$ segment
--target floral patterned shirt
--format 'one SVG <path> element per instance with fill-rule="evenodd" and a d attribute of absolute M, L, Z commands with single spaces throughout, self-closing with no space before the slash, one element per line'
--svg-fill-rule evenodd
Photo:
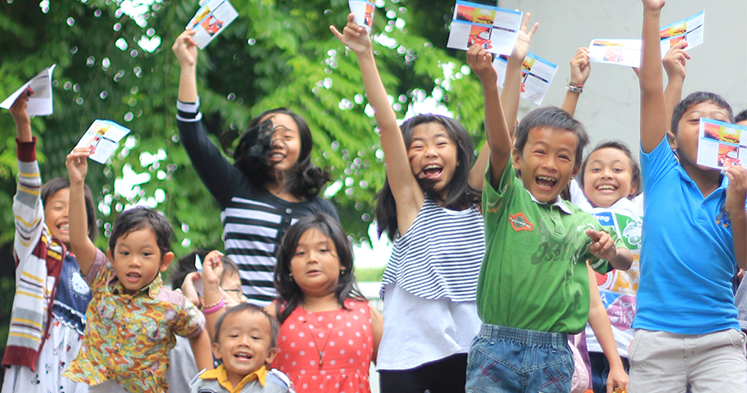
<path fill-rule="evenodd" d="M 91 287 L 93 298 L 86 312 L 87 325 L 83 343 L 77 357 L 63 374 L 75 381 L 96 385 L 111 379 L 128 391 L 153 393 L 169 391 L 165 373 L 169 366 L 168 353 L 175 345 L 175 334 L 191 338 L 200 335 L 204 327 L 204 315 L 180 293 L 163 287 L 160 274 L 147 286 L 134 295 L 125 294 L 123 285 L 118 281 L 110 262 L 102 252 L 98 251 L 94 262 L 85 278 Z"/>

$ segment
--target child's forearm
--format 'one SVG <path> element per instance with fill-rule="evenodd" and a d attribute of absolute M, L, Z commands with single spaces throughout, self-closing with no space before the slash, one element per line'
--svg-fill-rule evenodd
<path fill-rule="evenodd" d="M 19 142 L 32 142 L 32 134 L 30 126 L 30 122 L 17 122 L 16 124 L 17 134 L 17 138 Z"/>
<path fill-rule="evenodd" d="M 580 93 L 574 92 L 567 90 L 562 103 L 561 108 L 567 112 L 572 116 L 574 116 L 577 105 L 579 99 Z"/>
<path fill-rule="evenodd" d="M 731 224 L 734 250 L 736 261 L 739 267 L 744 270 L 747 270 L 747 211 L 742 210 L 734 213 L 730 213 Z"/>
<path fill-rule="evenodd" d="M 639 77 L 641 96 L 641 124 L 640 129 L 642 150 L 646 153 L 651 152 L 663 139 L 667 130 L 665 97 L 663 91 L 663 74 L 661 60 L 660 37 L 660 9 L 647 8 L 644 4 L 644 11 L 642 37 L 642 53 Z"/>
<path fill-rule="evenodd" d="M 97 251 L 96 247 L 88 236 L 87 218 L 87 214 L 85 206 L 84 183 L 75 182 L 71 180 L 69 194 L 70 198 L 68 216 L 69 234 L 72 250 L 75 254 L 82 276 L 86 276 L 94 261 Z M 111 250 L 112 254 L 116 251 Z"/>
<path fill-rule="evenodd" d="M 666 88 L 664 92 L 665 97 L 666 111 L 666 122 L 667 126 L 670 125 L 673 114 L 673 110 L 676 105 L 681 99 L 683 88 L 684 83 L 684 79 L 674 76 L 670 77 Z M 670 131 L 671 126 L 666 129 Z"/>
<path fill-rule="evenodd" d="M 486 135 L 490 150 L 491 183 L 495 185 L 499 184 L 503 171 L 508 163 L 512 146 L 511 139 L 499 97 L 497 85 L 490 82 L 482 83 L 484 98 Z"/>
<path fill-rule="evenodd" d="M 469 173 L 468 178 L 468 183 L 471 188 L 475 190 L 482 190 L 485 173 L 490 157 L 490 148 L 487 139 L 482 147 L 478 156 L 474 163 L 472 168 Z"/>
<path fill-rule="evenodd" d="M 513 57 L 509 57 L 506 68 L 506 72 L 504 80 L 504 86 L 500 97 L 505 121 L 512 141 L 515 137 L 516 121 L 520 104 L 521 86 L 522 72 L 521 70 L 523 59 L 518 59 Z"/>
<path fill-rule="evenodd" d="M 376 65 L 374 56 L 372 50 L 368 50 L 358 55 L 357 56 L 367 98 L 374 111 L 375 118 L 378 126 L 382 132 L 382 144 L 386 138 L 386 133 L 395 132 L 399 133 L 399 127 L 396 120 L 396 115 L 389 102 L 385 88 L 381 79 Z"/>
<path fill-rule="evenodd" d="M 189 103 L 196 102 L 198 97 L 196 79 L 196 65 L 182 65 L 181 68 L 178 95 L 178 100 L 182 102 Z"/>
<path fill-rule="evenodd" d="M 590 302 L 589 317 L 589 323 L 597 340 L 602 348 L 604 354 L 610 365 L 610 369 L 617 367 L 624 369 L 618 352 L 615 339 L 611 329 L 611 326 L 607 312 L 602 302 L 596 282 L 596 278 L 594 272 L 587 263 L 587 273 L 589 277 Z"/>
<path fill-rule="evenodd" d="M 223 299 L 222 293 L 220 291 L 219 287 L 214 287 L 207 283 L 204 283 L 204 291 L 205 289 L 204 299 L 203 312 L 212 306 L 219 304 Z M 215 324 L 221 315 L 226 311 L 222 307 L 213 313 L 205 313 L 207 331 L 211 342 L 214 337 L 215 331 Z"/>
<path fill-rule="evenodd" d="M 198 370 L 208 369 L 213 369 L 213 362 L 210 339 L 209 339 L 207 331 L 203 329 L 199 336 L 189 339 Z"/>
<path fill-rule="evenodd" d="M 621 270 L 627 270 L 631 267 L 633 260 L 633 256 L 629 249 L 625 247 L 618 247 L 616 250 L 617 256 L 608 262 L 616 269 Z"/>

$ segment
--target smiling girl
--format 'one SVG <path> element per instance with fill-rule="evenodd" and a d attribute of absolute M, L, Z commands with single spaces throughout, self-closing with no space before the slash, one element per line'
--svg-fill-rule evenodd
<path fill-rule="evenodd" d="M 191 38 L 195 31 L 187 30 L 178 37 L 172 48 L 179 62 L 181 69 L 177 108 L 177 116 L 180 138 L 199 176 L 220 207 L 226 253 L 239 266 L 243 291 L 251 302 L 264 306 L 277 297 L 272 280 L 276 248 L 288 227 L 299 217 L 318 212 L 324 212 L 338 219 L 332 203 L 317 196 L 329 179 L 328 173 L 311 164 L 312 135 L 308 126 L 302 117 L 285 108 L 268 110 L 251 121 L 232 155 L 234 160 L 232 165 L 208 138 L 202 125 L 196 82 L 197 49 Z"/>
<path fill-rule="evenodd" d="M 377 359 L 382 392 L 453 392 L 464 391 L 468 349 L 472 339 L 479 330 L 480 323 L 476 308 L 476 290 L 478 273 L 484 252 L 483 219 L 475 204 L 475 196 L 470 189 L 481 189 L 481 184 L 469 186 L 470 170 L 479 172 L 478 179 L 485 170 L 485 162 L 472 168 L 473 150 L 470 136 L 458 122 L 447 117 L 429 114 L 415 116 L 399 126 L 378 73 L 372 51 L 371 39 L 363 28 L 354 23 L 352 13 L 342 33 L 331 27 L 336 37 L 357 55 L 368 100 L 374 111 L 385 159 L 387 181 L 377 197 L 376 218 L 381 232 L 385 232 L 394 242 L 392 255 L 383 277 L 381 295 L 384 300 L 384 332 Z"/>

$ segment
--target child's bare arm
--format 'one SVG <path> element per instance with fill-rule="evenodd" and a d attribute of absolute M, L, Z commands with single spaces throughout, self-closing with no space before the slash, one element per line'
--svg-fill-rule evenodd
<path fill-rule="evenodd" d="M 70 196 L 68 217 L 70 242 L 72 250 L 75 254 L 79 265 L 81 274 L 85 277 L 92 265 L 97 253 L 97 248 L 88 236 L 87 217 L 85 202 L 84 188 L 87 171 L 87 157 L 91 155 L 89 148 L 76 148 L 73 152 L 68 155 L 66 159 L 66 164 L 70 180 L 70 188 L 69 192 Z M 109 251 L 113 253 L 114 249 Z"/>
<path fill-rule="evenodd" d="M 16 100 L 10 108 L 9 111 L 16 125 L 17 133 L 17 138 L 19 142 L 32 142 L 32 135 L 30 125 L 30 119 L 27 113 L 27 104 L 30 96 L 23 92 Z"/>
<path fill-rule="evenodd" d="M 374 111 L 385 159 L 387 175 L 397 207 L 397 214 L 398 228 L 401 234 L 407 232 L 421 208 L 425 198 L 422 190 L 411 170 L 408 156 L 403 137 L 396 119 L 396 115 L 389 102 L 387 94 L 377 69 L 373 53 L 371 40 L 365 29 L 354 22 L 353 14 L 349 13 L 347 23 L 341 34 L 334 26 L 329 26 L 332 32 L 338 40 L 352 50 L 356 55 L 359 65 L 367 98 Z"/>
<path fill-rule="evenodd" d="M 378 352 L 378 348 L 383 334 L 383 325 L 384 321 L 383 317 L 380 312 L 373 307 L 374 306 L 369 305 L 371 312 L 372 333 L 373 337 L 373 362 L 376 363 L 377 356 Z"/>
<path fill-rule="evenodd" d="M 667 125 L 670 124 L 674 108 L 681 99 L 684 81 L 686 76 L 686 61 L 692 57 L 683 49 L 687 46 L 687 41 L 681 41 L 669 49 L 667 53 L 662 60 L 663 65 L 668 77 L 668 83 L 664 92 L 666 104 L 666 115 Z"/>
<path fill-rule="evenodd" d="M 579 47 L 576 54 L 570 61 L 570 85 L 582 89 L 590 74 L 589 50 L 585 47 Z M 572 90 L 567 90 L 561 108 L 573 116 L 574 116 L 580 93 Z"/>
<path fill-rule="evenodd" d="M 589 247 L 589 251 L 596 257 L 610 262 L 610 263 L 615 269 L 624 270 L 628 270 L 632 264 L 633 258 L 632 254 L 629 249 L 622 247 L 616 247 L 614 242 L 608 233 L 601 231 L 597 231 L 590 229 L 585 232 L 593 242 Z"/>
<path fill-rule="evenodd" d="M 213 362 L 210 339 L 209 339 L 207 330 L 203 329 L 199 335 L 195 337 L 189 338 L 191 347 L 192 349 L 198 370 L 208 369 L 213 369 Z"/>
<path fill-rule="evenodd" d="M 497 185 L 505 168 L 508 163 L 512 144 L 508 129 L 503 112 L 497 86 L 497 75 L 495 70 L 492 66 L 492 55 L 478 45 L 473 45 L 467 52 L 468 64 L 480 79 L 483 88 L 485 112 L 485 123 L 486 135 L 490 150 L 491 176 L 491 183 Z"/>
<path fill-rule="evenodd" d="M 747 169 L 739 165 L 735 165 L 727 169 L 725 173 L 729 180 L 729 184 L 727 188 L 726 197 L 725 208 L 730 217 L 732 232 L 735 257 L 738 265 L 742 269 L 747 269 L 747 212 L 745 209 L 745 203 L 747 199 Z"/>
<path fill-rule="evenodd" d="M 616 342 L 611 329 L 611 325 L 605 308 L 602 302 L 596 282 L 595 273 L 587 262 L 587 271 L 589 278 L 590 302 L 589 319 L 589 323 L 610 365 L 609 375 L 607 379 L 607 393 L 611 393 L 616 386 L 621 388 L 623 391 L 627 391 L 628 379 L 628 375 L 626 374 L 616 346 Z"/>
<path fill-rule="evenodd" d="M 640 113 L 641 119 L 640 128 L 641 146 L 644 153 L 648 153 L 655 149 L 665 136 L 668 128 L 666 118 L 666 105 L 663 90 L 663 75 L 661 63 L 660 38 L 660 12 L 666 0 L 643 0 L 643 19 L 641 65 L 639 73 L 639 79 L 641 94 L 641 109 Z"/>
<path fill-rule="evenodd" d="M 219 318 L 225 311 L 223 307 L 218 307 L 218 309 L 209 313 L 204 311 L 208 311 L 215 306 L 225 301 L 220 288 L 220 280 L 222 276 L 224 268 L 221 259 L 222 254 L 219 251 L 215 250 L 209 253 L 205 258 L 203 262 L 203 269 L 201 273 L 204 289 L 204 302 L 203 311 L 205 313 L 206 325 L 210 340 L 214 339 L 215 331 L 215 324 Z"/>
<path fill-rule="evenodd" d="M 178 100 L 187 103 L 191 103 L 196 102 L 197 98 L 196 71 L 197 49 L 196 45 L 191 37 L 195 34 L 195 30 L 185 30 L 176 40 L 172 47 L 172 49 L 176 56 L 181 68 L 178 96 Z"/>

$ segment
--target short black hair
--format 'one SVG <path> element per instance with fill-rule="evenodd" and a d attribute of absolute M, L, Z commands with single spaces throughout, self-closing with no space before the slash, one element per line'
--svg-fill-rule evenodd
<path fill-rule="evenodd" d="M 747 120 L 747 109 L 744 109 L 735 116 L 734 123 L 738 123 Z"/>
<path fill-rule="evenodd" d="M 690 94 L 682 100 L 674 107 L 671 122 L 671 132 L 676 135 L 678 130 L 678 124 L 685 112 L 693 106 L 705 102 L 710 102 L 728 111 L 730 122 L 734 123 L 734 118 L 732 108 L 724 98 L 717 94 L 709 92 L 698 91 Z"/>
<path fill-rule="evenodd" d="M 178 260 L 173 271 L 169 271 L 170 276 L 171 288 L 176 289 L 181 288 L 186 277 L 190 273 L 197 271 L 195 264 L 195 256 L 199 256 L 202 261 L 209 253 L 209 251 L 201 250 L 195 250 Z M 228 256 L 223 256 L 221 259 L 224 269 L 221 279 L 222 284 L 223 279 L 229 275 L 240 273 L 238 267 Z"/>
<path fill-rule="evenodd" d="M 90 188 L 84 183 L 84 195 L 87 218 L 88 234 L 89 239 L 93 242 L 98 235 L 98 228 L 95 210 L 95 206 Z M 44 183 L 41 189 L 41 194 L 42 204 L 46 205 L 47 200 L 56 193 L 62 189 L 69 189 L 70 185 L 69 178 L 65 178 L 55 177 Z"/>
<path fill-rule="evenodd" d="M 632 176 L 631 180 L 631 184 L 635 190 L 634 194 L 630 196 L 638 196 L 641 192 L 641 171 L 640 166 L 633 156 L 632 152 L 624 142 L 613 140 L 600 142 L 585 158 L 580 168 L 579 173 L 577 177 L 582 190 L 584 186 L 584 174 L 585 168 L 591 155 L 598 150 L 605 148 L 614 148 L 623 152 L 628 158 L 631 168 L 631 172 Z"/>
<path fill-rule="evenodd" d="M 262 308 L 253 304 L 244 302 L 230 308 L 219 317 L 215 324 L 215 333 L 213 342 L 220 343 L 219 337 L 223 321 L 228 315 L 240 313 L 244 311 L 248 311 L 251 313 L 258 313 L 267 317 L 271 327 L 271 337 L 270 348 L 277 348 L 277 338 L 279 330 L 279 324 L 276 318 L 273 317 Z"/>
<path fill-rule="evenodd" d="M 533 110 L 522 119 L 516 129 L 516 138 L 514 146 L 520 155 L 521 155 L 528 139 L 530 131 L 535 128 L 544 128 L 546 127 L 557 130 L 565 130 L 573 133 L 577 138 L 574 167 L 582 162 L 583 152 L 589 141 L 589 137 L 583 124 L 574 118 L 567 112 L 555 106 L 549 106 Z"/>
<path fill-rule="evenodd" d="M 155 234 L 158 247 L 161 253 L 161 258 L 171 250 L 170 245 L 173 232 L 171 225 L 168 220 L 159 213 L 153 209 L 141 206 L 138 206 L 120 213 L 116 218 L 112 228 L 108 244 L 111 251 L 114 252 L 116 244 L 120 237 L 125 236 L 132 232 L 145 228 L 147 226 L 151 228 Z"/>

